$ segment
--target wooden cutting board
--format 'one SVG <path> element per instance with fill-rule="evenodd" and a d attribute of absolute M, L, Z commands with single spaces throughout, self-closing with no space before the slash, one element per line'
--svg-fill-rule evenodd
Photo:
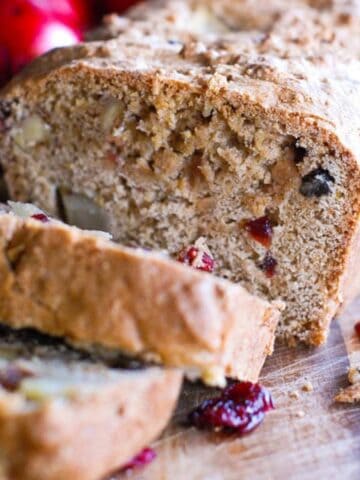
<path fill-rule="evenodd" d="M 191 408 L 214 392 L 199 385 L 186 384 L 176 412 L 171 423 L 160 440 L 153 445 L 159 455 L 154 462 L 142 470 L 118 477 L 142 480 L 238 480 L 247 479 L 258 480 L 307 479 L 326 480 L 360 480 L 360 405 L 344 405 L 335 403 L 333 399 L 339 389 L 348 385 L 346 373 L 350 362 L 360 361 L 360 342 L 354 334 L 353 325 L 360 317 L 360 299 L 333 322 L 327 346 L 319 348 L 306 348 L 290 349 L 280 345 L 264 367 L 260 381 L 271 390 L 276 403 L 276 410 L 268 414 L 264 422 L 256 431 L 242 438 L 226 437 L 218 434 L 201 432 L 182 426 L 182 422 Z M 302 388 L 309 381 L 313 387 L 313 392 L 306 392 Z"/>

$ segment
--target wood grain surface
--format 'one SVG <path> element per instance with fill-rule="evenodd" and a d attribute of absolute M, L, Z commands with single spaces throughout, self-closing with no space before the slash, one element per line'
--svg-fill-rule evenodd
<path fill-rule="evenodd" d="M 263 370 L 261 382 L 271 390 L 276 403 L 276 410 L 268 414 L 264 422 L 256 431 L 242 438 L 226 437 L 218 434 L 201 432 L 181 425 L 188 411 L 202 400 L 215 392 L 198 385 L 186 384 L 176 412 L 172 422 L 159 441 L 154 444 L 158 457 L 152 464 L 143 469 L 117 477 L 141 480 L 240 480 L 245 479 L 260 480 L 281 479 L 322 480 L 360 480 L 360 404 L 346 405 L 335 403 L 333 399 L 339 389 L 348 385 L 347 372 L 350 362 L 358 362 L 360 358 L 360 343 L 354 334 L 353 325 L 360 317 L 360 299 L 333 322 L 327 346 L 319 348 L 304 348 L 291 349 L 278 345 L 274 354 L 268 361 Z M 307 392 L 302 389 L 306 383 L 312 383 L 313 391 Z"/>

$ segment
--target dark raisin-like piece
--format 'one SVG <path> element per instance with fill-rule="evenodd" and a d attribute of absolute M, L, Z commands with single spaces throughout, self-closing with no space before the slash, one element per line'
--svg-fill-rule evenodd
<path fill-rule="evenodd" d="M 329 173 L 329 171 L 322 168 L 317 168 L 306 175 L 302 178 L 302 182 L 300 188 L 300 193 L 306 197 L 319 197 L 330 194 L 331 190 L 330 183 L 334 183 L 335 181 L 334 177 Z"/>
<path fill-rule="evenodd" d="M 11 113 L 11 102 L 8 100 L 0 100 L 0 119 L 4 120 L 10 117 Z"/>
<path fill-rule="evenodd" d="M 260 243 L 267 248 L 269 248 L 271 244 L 273 234 L 273 230 L 272 225 L 270 220 L 268 216 L 264 216 L 253 220 L 247 221 L 245 224 L 245 228 L 249 233 L 252 238 L 256 241 Z"/>
<path fill-rule="evenodd" d="M 226 388 L 219 397 L 212 398 L 204 401 L 188 415 L 189 423 L 201 429 L 209 429 L 231 433 L 244 434 L 249 432 L 256 428 L 263 420 L 266 412 L 274 408 L 271 395 L 267 389 L 260 385 L 249 382 L 237 382 Z"/>
<path fill-rule="evenodd" d="M 272 256 L 270 252 L 267 252 L 265 256 L 261 262 L 260 261 L 259 267 L 265 274 L 268 278 L 272 278 L 276 273 L 276 268 L 278 263 L 276 259 Z"/>
<path fill-rule="evenodd" d="M 355 331 L 359 338 L 360 338 L 360 321 L 356 323 L 354 327 L 355 329 Z"/>
<path fill-rule="evenodd" d="M 5 100 L 0 100 L 0 132 L 6 130 L 7 128 L 7 121 L 10 116 L 11 116 L 11 104 L 9 101 Z M 0 80 L 1 82 L 1 78 L 0 76 Z"/>
<path fill-rule="evenodd" d="M 302 162 L 307 154 L 307 150 L 303 147 L 295 145 L 294 150 L 294 160 L 295 164 L 298 164 Z"/>
<path fill-rule="evenodd" d="M 33 376 L 33 373 L 19 366 L 15 365 L 8 365 L 10 366 L 3 368 L 5 369 L 0 370 L 0 385 L 8 391 L 13 392 L 17 390 L 21 382 L 26 378 Z"/>

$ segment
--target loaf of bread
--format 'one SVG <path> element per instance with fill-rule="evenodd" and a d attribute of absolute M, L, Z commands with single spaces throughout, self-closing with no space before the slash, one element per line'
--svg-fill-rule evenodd
<path fill-rule="evenodd" d="M 256 381 L 266 356 L 272 352 L 275 328 L 280 313 L 276 306 L 252 295 L 240 286 L 172 260 L 163 254 L 121 247 L 92 232 L 87 232 L 50 219 L 32 205 L 13 204 L 13 212 L 0 214 L 0 320 L 14 328 L 30 327 L 55 336 L 64 336 L 71 342 L 87 348 L 102 347 L 110 352 L 118 350 L 130 356 L 185 369 L 188 375 L 195 378 L 200 377 L 208 384 L 225 385 L 225 376 Z"/>
<path fill-rule="evenodd" d="M 168 422 L 180 391 L 181 375 L 179 371 L 162 369 L 154 367 L 134 371 L 109 368 L 97 361 L 58 342 L 24 331 L 18 334 L 1 327 L 0 332 L 0 471 L 4 480 L 99 480 L 109 473 L 120 468 L 157 436 Z"/>
<path fill-rule="evenodd" d="M 126 244 L 165 249 L 173 255 L 203 235 L 217 261 L 217 273 L 243 285 L 253 293 L 271 299 L 281 298 L 288 304 L 278 327 L 278 337 L 292 343 L 300 341 L 318 345 L 326 339 L 329 323 L 341 304 L 359 291 L 360 273 L 356 268 L 360 199 L 359 140 L 360 64 L 357 58 L 359 36 L 353 35 L 351 49 L 349 32 L 358 32 L 356 9 L 326 8 L 327 2 L 298 2 L 300 17 L 294 9 L 285 13 L 280 0 L 275 23 L 270 8 L 262 25 L 248 19 L 243 20 L 243 2 L 180 2 L 184 6 L 165 18 L 174 26 L 157 30 L 154 16 L 136 17 L 124 21 L 122 32 L 112 33 L 116 38 L 57 50 L 36 61 L 3 91 L 1 97 L 2 134 L 0 140 L 0 158 L 11 196 L 20 201 L 33 201 L 53 215 L 60 215 L 64 210 L 64 197 L 74 194 L 88 198 L 104 211 L 113 237 Z M 222 34 L 213 24 L 214 7 L 230 22 L 238 17 L 227 14 L 226 4 L 239 14 L 239 20 Z M 200 36 L 191 35 L 178 25 L 187 25 L 191 31 L 193 19 L 205 25 Z M 189 5 L 202 5 L 209 5 L 205 18 L 187 13 Z M 202 316 L 210 326 L 222 323 L 212 322 L 208 305 Z M 183 276 L 183 268 L 173 266 L 177 279 Z M 159 2 L 159 8 L 175 5 L 180 3 Z M 246 30 L 247 21 L 258 30 Z M 202 332 L 213 332 L 213 327 L 201 328 Z M 186 21 L 179 24 L 176 19 L 182 15 Z M 311 8 L 303 3 L 315 4 L 320 8 Z M 147 263 L 142 273 L 148 276 Z"/>

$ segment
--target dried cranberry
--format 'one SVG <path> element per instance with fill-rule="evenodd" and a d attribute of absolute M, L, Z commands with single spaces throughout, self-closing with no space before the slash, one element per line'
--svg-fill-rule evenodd
<path fill-rule="evenodd" d="M 272 225 L 270 220 L 267 216 L 263 216 L 254 220 L 247 221 L 245 224 L 245 228 L 249 233 L 252 238 L 256 241 L 260 243 L 267 248 L 269 248 L 271 244 L 272 239 L 273 231 Z"/>
<path fill-rule="evenodd" d="M 0 370 L 0 385 L 7 390 L 11 392 L 16 391 L 20 384 L 23 379 L 33 376 L 33 373 L 20 367 L 16 365 L 10 365 L 4 369 Z"/>
<path fill-rule="evenodd" d="M 194 246 L 191 246 L 181 251 L 178 257 L 178 261 L 185 264 L 193 267 L 200 270 L 205 271 L 210 273 L 214 271 L 215 265 L 214 259 L 206 252 Z"/>
<path fill-rule="evenodd" d="M 191 424 L 201 429 L 211 429 L 218 431 L 241 434 L 248 433 L 257 427 L 263 420 L 266 412 L 274 408 L 272 398 L 268 390 L 258 384 L 254 384 L 250 382 L 237 382 L 226 388 L 219 397 L 214 398 L 203 401 L 200 405 L 191 412 L 188 417 Z"/>
<path fill-rule="evenodd" d="M 271 278 L 275 275 L 276 271 L 276 268 L 278 263 L 276 259 L 272 256 L 270 252 L 267 252 L 265 256 L 261 262 L 260 261 L 259 268 L 264 272 L 267 277 Z"/>
<path fill-rule="evenodd" d="M 360 321 L 358 321 L 355 325 L 354 327 L 355 331 L 359 338 L 360 338 Z"/>
<path fill-rule="evenodd" d="M 317 168 L 306 175 L 302 178 L 302 182 L 300 188 L 300 193 L 306 197 L 320 197 L 325 195 L 329 195 L 331 192 L 330 182 L 334 184 L 335 180 L 334 178 L 329 172 L 329 171 L 321 168 Z"/>
<path fill-rule="evenodd" d="M 48 216 L 42 213 L 38 213 L 31 216 L 31 218 L 32 218 L 39 221 L 43 223 L 48 223 L 50 220 Z"/>
<path fill-rule="evenodd" d="M 130 470 L 144 466 L 152 462 L 156 457 L 156 452 L 152 449 L 148 447 L 144 449 L 137 455 L 128 463 L 123 467 L 122 466 L 121 472 L 126 472 Z"/>

